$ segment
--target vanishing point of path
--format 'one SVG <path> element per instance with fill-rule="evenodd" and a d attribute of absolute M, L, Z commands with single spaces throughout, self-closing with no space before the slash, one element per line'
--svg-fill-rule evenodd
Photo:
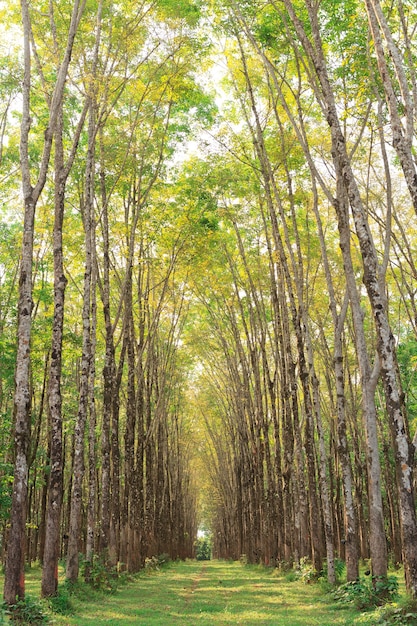
<path fill-rule="evenodd" d="M 83 626 L 99 624 L 105 626 L 168 626 L 172 625 L 197 626 L 261 625 L 288 626 L 325 626 L 363 624 L 373 624 L 364 616 L 354 615 L 344 606 L 326 603 L 319 585 L 306 585 L 299 581 L 290 582 L 271 570 L 254 566 L 243 566 L 239 563 L 219 561 L 187 561 L 172 564 L 157 572 L 142 575 L 133 582 L 120 589 L 114 594 L 93 598 L 76 607 L 76 615 L 56 619 L 55 624 Z"/>

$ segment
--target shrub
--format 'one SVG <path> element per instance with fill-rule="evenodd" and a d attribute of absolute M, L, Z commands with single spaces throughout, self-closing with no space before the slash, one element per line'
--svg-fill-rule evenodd
<path fill-rule="evenodd" d="M 386 607 L 383 609 L 379 618 L 375 623 L 384 626 L 389 626 L 393 625 L 402 626 L 414 625 L 417 624 L 417 601 L 413 599 L 408 598 L 399 604 Z"/>
<path fill-rule="evenodd" d="M 48 602 L 50 610 L 54 613 L 62 615 L 70 615 L 73 611 L 73 606 L 71 600 L 71 585 L 66 582 L 61 586 L 59 586 L 56 595 L 48 598 Z"/>
<path fill-rule="evenodd" d="M 163 552 L 162 554 L 145 558 L 145 562 L 144 566 L 145 570 L 150 571 L 157 571 L 163 566 L 170 562 L 171 558 L 169 554 Z"/>
<path fill-rule="evenodd" d="M 293 571 L 286 571 L 284 577 L 286 582 L 294 582 L 298 580 L 299 578 L 296 571 L 292 570 Z"/>
<path fill-rule="evenodd" d="M 93 587 L 98 590 L 105 591 L 114 591 L 117 585 L 118 573 L 116 567 L 108 565 L 105 558 L 99 555 L 94 555 L 91 562 L 85 560 L 82 562 L 81 569 L 83 575 L 86 581 Z"/>
<path fill-rule="evenodd" d="M 277 570 L 282 573 L 291 572 L 295 571 L 294 570 L 294 565 L 293 561 L 289 560 L 284 560 L 277 562 L 276 567 Z"/>
<path fill-rule="evenodd" d="M 7 623 L 10 623 L 8 619 L 7 620 L 8 611 L 5 604 L 4 604 L 0 606 L 0 625 L 3 625 Z"/>
<path fill-rule="evenodd" d="M 350 581 L 340 586 L 333 594 L 336 601 L 344 603 L 352 603 L 358 610 L 379 606 L 391 601 L 398 595 L 398 583 L 397 578 L 392 576 L 382 579 L 373 580 L 371 579 L 360 579 L 356 581 Z"/>
<path fill-rule="evenodd" d="M 343 560 L 336 558 L 334 561 L 335 574 L 337 583 L 341 583 L 341 578 L 344 572 L 345 568 L 345 563 Z M 325 563 L 319 577 L 319 581 L 327 581 L 328 573 L 327 561 Z"/>
<path fill-rule="evenodd" d="M 6 614 L 10 616 L 10 621 L 15 624 L 39 626 L 50 623 L 44 612 L 43 608 L 40 602 L 34 599 L 29 596 L 25 596 L 24 600 L 20 600 L 14 605 L 7 607 Z"/>
<path fill-rule="evenodd" d="M 153 556 L 151 557 L 147 557 L 145 560 L 145 570 L 149 572 L 154 571 L 158 571 L 160 567 L 160 563 L 157 556 Z"/>
<path fill-rule="evenodd" d="M 312 564 L 307 557 L 302 557 L 297 568 L 296 567 L 296 572 L 297 578 L 303 582 L 308 584 L 317 580 L 319 576 L 318 572 L 314 568 Z"/>
<path fill-rule="evenodd" d="M 196 555 L 196 559 L 200 561 L 201 560 L 211 560 L 211 553 L 212 547 L 210 538 L 206 536 L 203 537 L 199 537 L 195 543 Z"/>
<path fill-rule="evenodd" d="M 171 560 L 171 558 L 169 554 L 167 553 L 163 553 L 157 556 L 159 566 L 162 566 L 168 564 Z"/>

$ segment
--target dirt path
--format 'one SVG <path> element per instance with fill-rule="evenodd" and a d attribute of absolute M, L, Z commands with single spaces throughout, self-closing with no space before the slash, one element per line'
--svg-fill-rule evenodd
<path fill-rule="evenodd" d="M 185 592 L 185 602 L 187 606 L 191 602 L 192 596 L 195 592 L 200 582 L 203 578 L 207 568 L 207 564 L 203 564 L 202 568 L 201 569 L 197 575 L 193 580 L 191 585 L 189 588 L 185 587 L 184 586 Z"/>

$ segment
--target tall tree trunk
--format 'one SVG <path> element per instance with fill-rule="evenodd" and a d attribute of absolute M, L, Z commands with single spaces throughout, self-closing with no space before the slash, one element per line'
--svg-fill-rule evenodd
<path fill-rule="evenodd" d="M 55 137 L 55 211 L 54 234 L 54 309 L 49 386 L 49 406 L 51 425 L 51 453 L 45 541 L 43 564 L 41 592 L 44 597 L 56 595 L 58 585 L 58 565 L 60 546 L 60 525 L 62 501 L 63 479 L 62 432 L 62 407 L 61 384 L 62 356 L 62 341 L 64 318 L 64 309 L 65 289 L 67 280 L 64 274 L 62 242 L 62 232 L 64 212 L 65 182 L 64 159 L 62 137 L 63 123 L 62 112 L 58 119 Z"/>
<path fill-rule="evenodd" d="M 85 580 L 89 583 L 91 575 L 91 566 L 93 559 L 95 547 L 96 531 L 96 517 L 97 483 L 96 469 L 97 465 L 96 436 L 96 417 L 95 404 L 90 397 L 89 433 L 88 434 L 88 490 L 87 513 L 86 544 L 86 552 L 85 556 L 86 562 Z M 90 389 L 94 392 L 94 387 L 90 382 Z"/>
<path fill-rule="evenodd" d="M 88 488 L 86 536 L 86 548 L 85 553 L 87 566 L 85 573 L 86 580 L 90 579 L 94 549 L 96 525 L 96 497 L 97 493 L 96 460 L 96 424 L 95 385 L 96 379 L 95 372 L 95 368 L 97 313 L 96 291 L 97 273 L 96 245 L 95 236 L 95 224 L 93 219 L 91 238 L 92 240 L 92 253 L 91 290 L 91 355 L 90 368 L 88 382 L 88 404 L 89 424 L 88 447 Z"/>
<path fill-rule="evenodd" d="M 63 471 L 64 461 L 62 447 L 62 400 L 61 391 L 62 349 L 64 322 L 64 313 L 65 291 L 67 280 L 64 273 L 63 252 L 63 227 L 66 184 L 76 153 L 87 110 L 85 105 L 79 120 L 68 161 L 64 164 L 63 129 L 63 115 L 61 110 L 58 116 L 55 134 L 55 210 L 53 239 L 54 245 L 54 313 L 52 333 L 51 358 L 49 381 L 49 408 L 51 424 L 51 449 L 49 485 L 46 523 L 45 546 L 44 550 L 41 593 L 45 597 L 56 595 L 58 583 L 58 563 L 60 555 L 60 527 L 62 504 L 63 478 Z"/>
<path fill-rule="evenodd" d="M 416 102 L 412 102 L 416 87 L 415 82 L 410 85 L 408 83 L 407 74 L 415 80 L 415 72 L 412 67 L 406 68 L 401 58 L 399 49 L 395 42 L 381 6 L 379 0 L 364 0 L 368 16 L 368 20 L 376 54 L 379 72 L 389 113 L 393 144 L 403 171 L 404 176 L 415 212 L 417 213 L 417 168 L 413 154 L 414 123 Z M 393 84 L 393 75 L 385 54 L 382 42 L 382 36 L 385 40 L 387 45 L 389 57 L 393 67 L 393 73 L 397 80 L 398 86 Z M 407 50 L 412 65 L 413 64 L 411 50 Z M 405 129 L 403 123 L 405 119 Z"/>
<path fill-rule="evenodd" d="M 32 187 L 29 154 L 29 135 L 31 122 L 30 111 L 31 89 L 31 19 L 27 0 L 22 0 L 21 7 L 24 40 L 23 45 L 24 67 L 23 92 L 23 106 L 21 127 L 20 156 L 23 195 L 24 201 L 24 222 L 19 287 L 18 322 L 18 339 L 15 378 L 15 466 L 11 515 L 10 519 L 11 531 L 9 535 L 5 574 L 4 598 L 7 604 L 15 604 L 17 598 L 24 598 L 24 575 L 25 529 L 27 501 L 28 463 L 27 457 L 30 422 L 30 351 L 31 331 L 33 242 L 36 205 L 46 181 L 53 139 L 58 115 L 62 108 L 63 94 L 74 41 L 83 9 L 78 0 L 74 1 L 66 46 L 58 72 L 52 96 L 49 105 L 49 118 L 44 137 L 44 146 L 36 184 Z"/>
<path fill-rule="evenodd" d="M 314 198 L 313 207 L 317 224 L 321 251 L 325 272 L 330 301 L 330 308 L 332 313 L 334 332 L 333 362 L 335 375 L 338 445 L 338 450 L 342 469 L 345 515 L 345 553 L 347 576 L 347 581 L 353 581 L 359 579 L 359 560 L 356 516 L 353 498 L 353 484 L 352 471 L 348 448 L 346 422 L 346 408 L 342 342 L 343 330 L 349 300 L 346 294 L 340 313 L 338 313 L 334 288 L 326 247 L 324 234 L 318 204 L 317 190 L 314 183 Z"/>
<path fill-rule="evenodd" d="M 341 244 L 351 304 L 355 326 L 355 337 L 361 374 L 361 382 L 363 390 L 363 413 L 367 436 L 367 454 L 370 490 L 370 516 L 372 521 L 370 525 L 373 570 L 375 575 L 385 576 L 387 565 L 387 557 L 381 494 L 379 453 L 377 441 L 376 416 L 374 394 L 377 371 L 371 376 L 364 331 L 362 315 L 350 254 L 350 231 L 348 227 L 348 220 L 344 218 L 344 228 L 341 235 Z M 340 198 L 340 187 L 338 187 L 338 196 L 335 200 L 325 184 L 312 159 L 301 117 L 298 125 L 286 101 L 285 96 L 281 89 L 274 66 L 257 43 L 239 9 L 235 7 L 236 12 L 244 27 L 253 45 L 262 59 L 268 73 L 271 77 L 282 104 L 296 132 L 312 172 L 317 179 L 331 202 L 338 206 L 344 203 L 343 192 Z M 300 22 L 297 17 L 290 1 L 284 3 L 292 20 L 297 26 L 297 33 L 307 53 L 313 58 L 314 52 Z M 295 51 L 298 44 L 294 43 Z M 342 211 L 337 211 L 339 217 Z"/>
<path fill-rule="evenodd" d="M 81 516 L 84 472 L 85 468 L 84 453 L 84 436 L 88 412 L 89 398 L 89 385 L 91 373 L 91 362 L 94 357 L 92 353 L 91 316 L 92 291 L 95 287 L 93 283 L 93 268 L 94 256 L 92 231 L 94 227 L 94 189 L 93 182 L 95 157 L 95 113 L 94 108 L 91 104 L 89 111 L 88 142 L 85 182 L 85 199 L 83 209 L 83 220 L 85 236 L 85 264 L 82 321 L 83 325 L 83 344 L 81 368 L 78 411 L 75 429 L 75 442 L 70 514 L 66 576 L 69 581 L 73 582 L 77 581 L 79 570 L 79 542 L 81 526 Z"/>
<path fill-rule="evenodd" d="M 109 238 L 108 205 L 106 190 L 105 174 L 102 170 L 101 179 L 102 214 L 103 252 L 103 276 L 101 293 L 105 326 L 105 355 L 103 371 L 103 400 L 102 423 L 101 452 L 102 461 L 101 470 L 101 497 L 100 550 L 106 560 L 109 559 L 114 566 L 117 558 L 115 551 L 115 546 L 112 546 L 112 558 L 108 553 L 110 542 L 110 527 L 112 507 L 111 478 L 111 426 L 113 410 L 113 402 L 115 391 L 115 384 L 116 368 L 115 364 L 114 331 L 110 314 L 110 257 Z M 114 506 L 118 507 L 119 503 L 114 502 Z"/>
<path fill-rule="evenodd" d="M 397 481 L 400 508 L 406 585 L 413 597 L 417 596 L 417 526 L 412 479 L 413 451 L 408 435 L 400 384 L 397 375 L 395 360 L 396 349 L 393 335 L 389 324 L 385 295 L 381 284 L 378 260 L 362 201 L 346 148 L 345 139 L 342 132 L 332 89 L 329 79 L 321 40 L 316 9 L 310 0 L 306 0 L 312 31 L 314 46 L 307 37 L 290 1 L 284 0 L 304 48 L 311 58 L 319 81 L 326 107 L 326 117 L 330 130 L 337 174 L 346 190 L 352 212 L 361 252 L 364 272 L 364 281 L 373 313 L 377 338 L 377 346 L 381 367 L 381 373 L 396 459 Z M 343 205 L 337 206 L 339 220 L 348 221 Z"/>

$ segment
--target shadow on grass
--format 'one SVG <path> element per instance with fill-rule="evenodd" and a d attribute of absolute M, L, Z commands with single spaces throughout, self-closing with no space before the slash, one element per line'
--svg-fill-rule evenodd
<path fill-rule="evenodd" d="M 240 624 L 247 626 L 257 625 L 280 626 L 327 626 L 356 624 L 355 616 L 349 608 L 338 606 L 330 606 L 323 601 L 321 589 L 317 586 L 286 582 L 282 576 L 272 576 L 271 570 L 220 561 L 200 562 L 188 561 L 159 572 L 140 576 L 135 582 L 119 590 L 116 594 L 75 606 L 76 616 L 69 618 L 57 618 L 54 624 L 83 626 L 97 624 L 105 626 L 167 626 L 173 624 L 210 626 L 214 624 L 221 626 Z"/>
<path fill-rule="evenodd" d="M 77 586 L 77 593 L 70 598 L 74 613 L 70 615 L 53 614 L 51 623 L 55 626 L 176 626 L 230 626 L 234 625 L 255 626 L 370 626 L 376 624 L 371 614 L 361 614 L 345 605 L 330 603 L 323 596 L 323 592 L 319 585 L 306 585 L 299 581 L 290 582 L 282 575 L 273 570 L 255 566 L 242 566 L 239 562 L 217 561 L 188 561 L 172 563 L 158 571 L 143 572 L 111 594 L 99 592 L 80 582 Z M 27 591 L 33 597 L 39 597 L 41 573 L 39 566 L 27 573 Z M 60 581 L 64 583 L 64 573 Z"/>

